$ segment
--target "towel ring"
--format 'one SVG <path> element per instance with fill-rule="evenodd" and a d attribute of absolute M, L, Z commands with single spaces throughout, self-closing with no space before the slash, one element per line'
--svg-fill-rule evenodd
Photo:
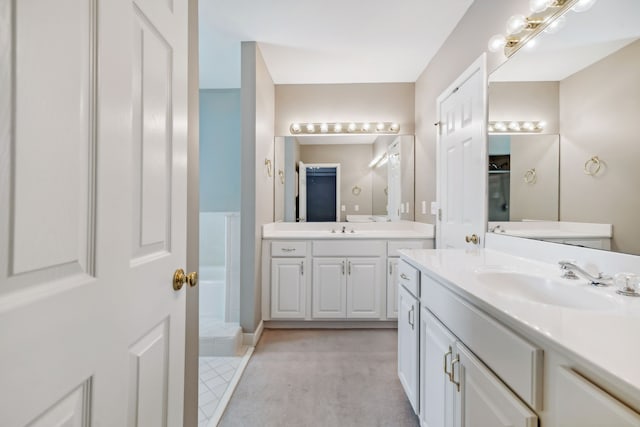
<path fill-rule="evenodd" d="M 596 176 L 600 170 L 602 165 L 602 163 L 598 156 L 593 156 L 585 162 L 584 167 L 584 173 L 591 176 Z"/>
<path fill-rule="evenodd" d="M 352 194 L 357 196 L 358 195 L 361 193 L 361 188 L 359 186 L 355 185 L 352 189 Z"/>
<path fill-rule="evenodd" d="M 529 184 L 533 184 L 536 182 L 537 178 L 536 172 L 535 168 L 534 168 L 527 170 L 524 174 L 523 179 L 525 183 Z"/>
<path fill-rule="evenodd" d="M 284 173 L 282 169 L 280 169 L 279 171 L 278 169 L 278 174 L 280 178 L 281 184 L 284 184 L 285 182 Z"/>
<path fill-rule="evenodd" d="M 272 163 L 270 159 L 265 159 L 265 165 L 267 168 L 267 173 L 269 177 L 272 177 Z"/>

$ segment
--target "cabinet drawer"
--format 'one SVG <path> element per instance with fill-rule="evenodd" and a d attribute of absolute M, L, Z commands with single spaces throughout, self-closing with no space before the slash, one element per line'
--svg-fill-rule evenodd
<path fill-rule="evenodd" d="M 467 302 L 427 275 L 421 274 L 421 302 L 433 313 L 476 355 L 494 372 L 523 400 L 535 410 L 542 408 L 543 350 L 534 346 Z"/>
<path fill-rule="evenodd" d="M 302 257 L 306 256 L 306 241 L 283 241 L 279 242 L 275 241 L 271 245 L 271 256 L 276 257 Z"/>
<path fill-rule="evenodd" d="M 369 240 L 351 240 L 347 241 L 325 240 L 319 240 L 317 241 L 313 241 L 312 248 L 313 256 L 346 256 L 384 256 L 385 250 L 385 241 Z"/>
<path fill-rule="evenodd" d="M 398 264 L 397 274 L 398 276 L 398 284 L 404 287 L 411 293 L 416 297 L 420 297 L 420 275 L 418 270 L 410 265 L 406 262 L 401 260 Z"/>
<path fill-rule="evenodd" d="M 387 246 L 387 253 L 389 257 L 397 256 L 401 255 L 397 252 L 402 249 L 433 249 L 433 240 L 405 240 L 401 241 L 388 241 Z"/>

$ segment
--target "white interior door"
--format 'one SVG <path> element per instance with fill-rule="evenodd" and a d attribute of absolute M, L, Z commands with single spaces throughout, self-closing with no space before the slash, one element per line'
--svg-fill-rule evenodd
<path fill-rule="evenodd" d="M 298 217 L 300 222 L 306 221 L 306 209 L 307 203 L 306 182 L 307 178 L 306 175 L 306 166 L 301 160 L 299 163 L 299 170 L 298 203 Z"/>
<path fill-rule="evenodd" d="M 388 161 L 388 171 L 387 200 L 388 204 L 387 209 L 388 218 L 392 221 L 397 221 L 401 219 L 401 203 L 402 198 L 401 171 L 400 146 L 400 138 L 397 138 L 392 146 L 391 145 L 387 151 Z"/>
<path fill-rule="evenodd" d="M 437 248 L 457 248 L 482 245 L 487 221 L 487 182 L 486 137 L 487 97 L 486 54 L 478 58 L 437 100 L 439 123 L 438 153 L 437 158 L 438 202 L 441 211 L 438 216 L 437 239 Z"/>
<path fill-rule="evenodd" d="M 115 0 L 18 1 L 0 0 L 0 123 L 0 361 L 0 425 L 147 426 L 182 425 L 183 398 L 185 289 L 178 293 L 172 289 L 172 271 L 185 265 L 187 8 L 187 1 Z"/>

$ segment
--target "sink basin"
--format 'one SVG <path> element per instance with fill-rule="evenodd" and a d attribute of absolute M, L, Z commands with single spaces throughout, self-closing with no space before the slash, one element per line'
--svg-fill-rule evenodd
<path fill-rule="evenodd" d="M 482 271 L 476 273 L 478 280 L 492 290 L 499 294 L 517 299 L 570 308 L 592 310 L 607 310 L 615 307 L 616 303 L 604 294 L 600 295 L 595 291 L 564 283 L 548 278 L 519 272 L 501 271 Z"/>

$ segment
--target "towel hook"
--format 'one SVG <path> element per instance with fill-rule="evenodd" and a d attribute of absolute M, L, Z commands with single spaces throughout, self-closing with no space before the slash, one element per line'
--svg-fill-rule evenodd
<path fill-rule="evenodd" d="M 591 176 L 596 176 L 600 170 L 602 165 L 602 161 L 600 160 L 598 156 L 593 156 L 585 162 L 584 167 L 584 173 Z"/>
<path fill-rule="evenodd" d="M 265 164 L 267 168 L 267 173 L 269 177 L 272 177 L 272 163 L 270 159 L 265 159 Z"/>
<path fill-rule="evenodd" d="M 537 181 L 537 176 L 535 168 L 533 168 L 526 171 L 523 178 L 525 183 L 529 184 L 533 184 Z"/>

